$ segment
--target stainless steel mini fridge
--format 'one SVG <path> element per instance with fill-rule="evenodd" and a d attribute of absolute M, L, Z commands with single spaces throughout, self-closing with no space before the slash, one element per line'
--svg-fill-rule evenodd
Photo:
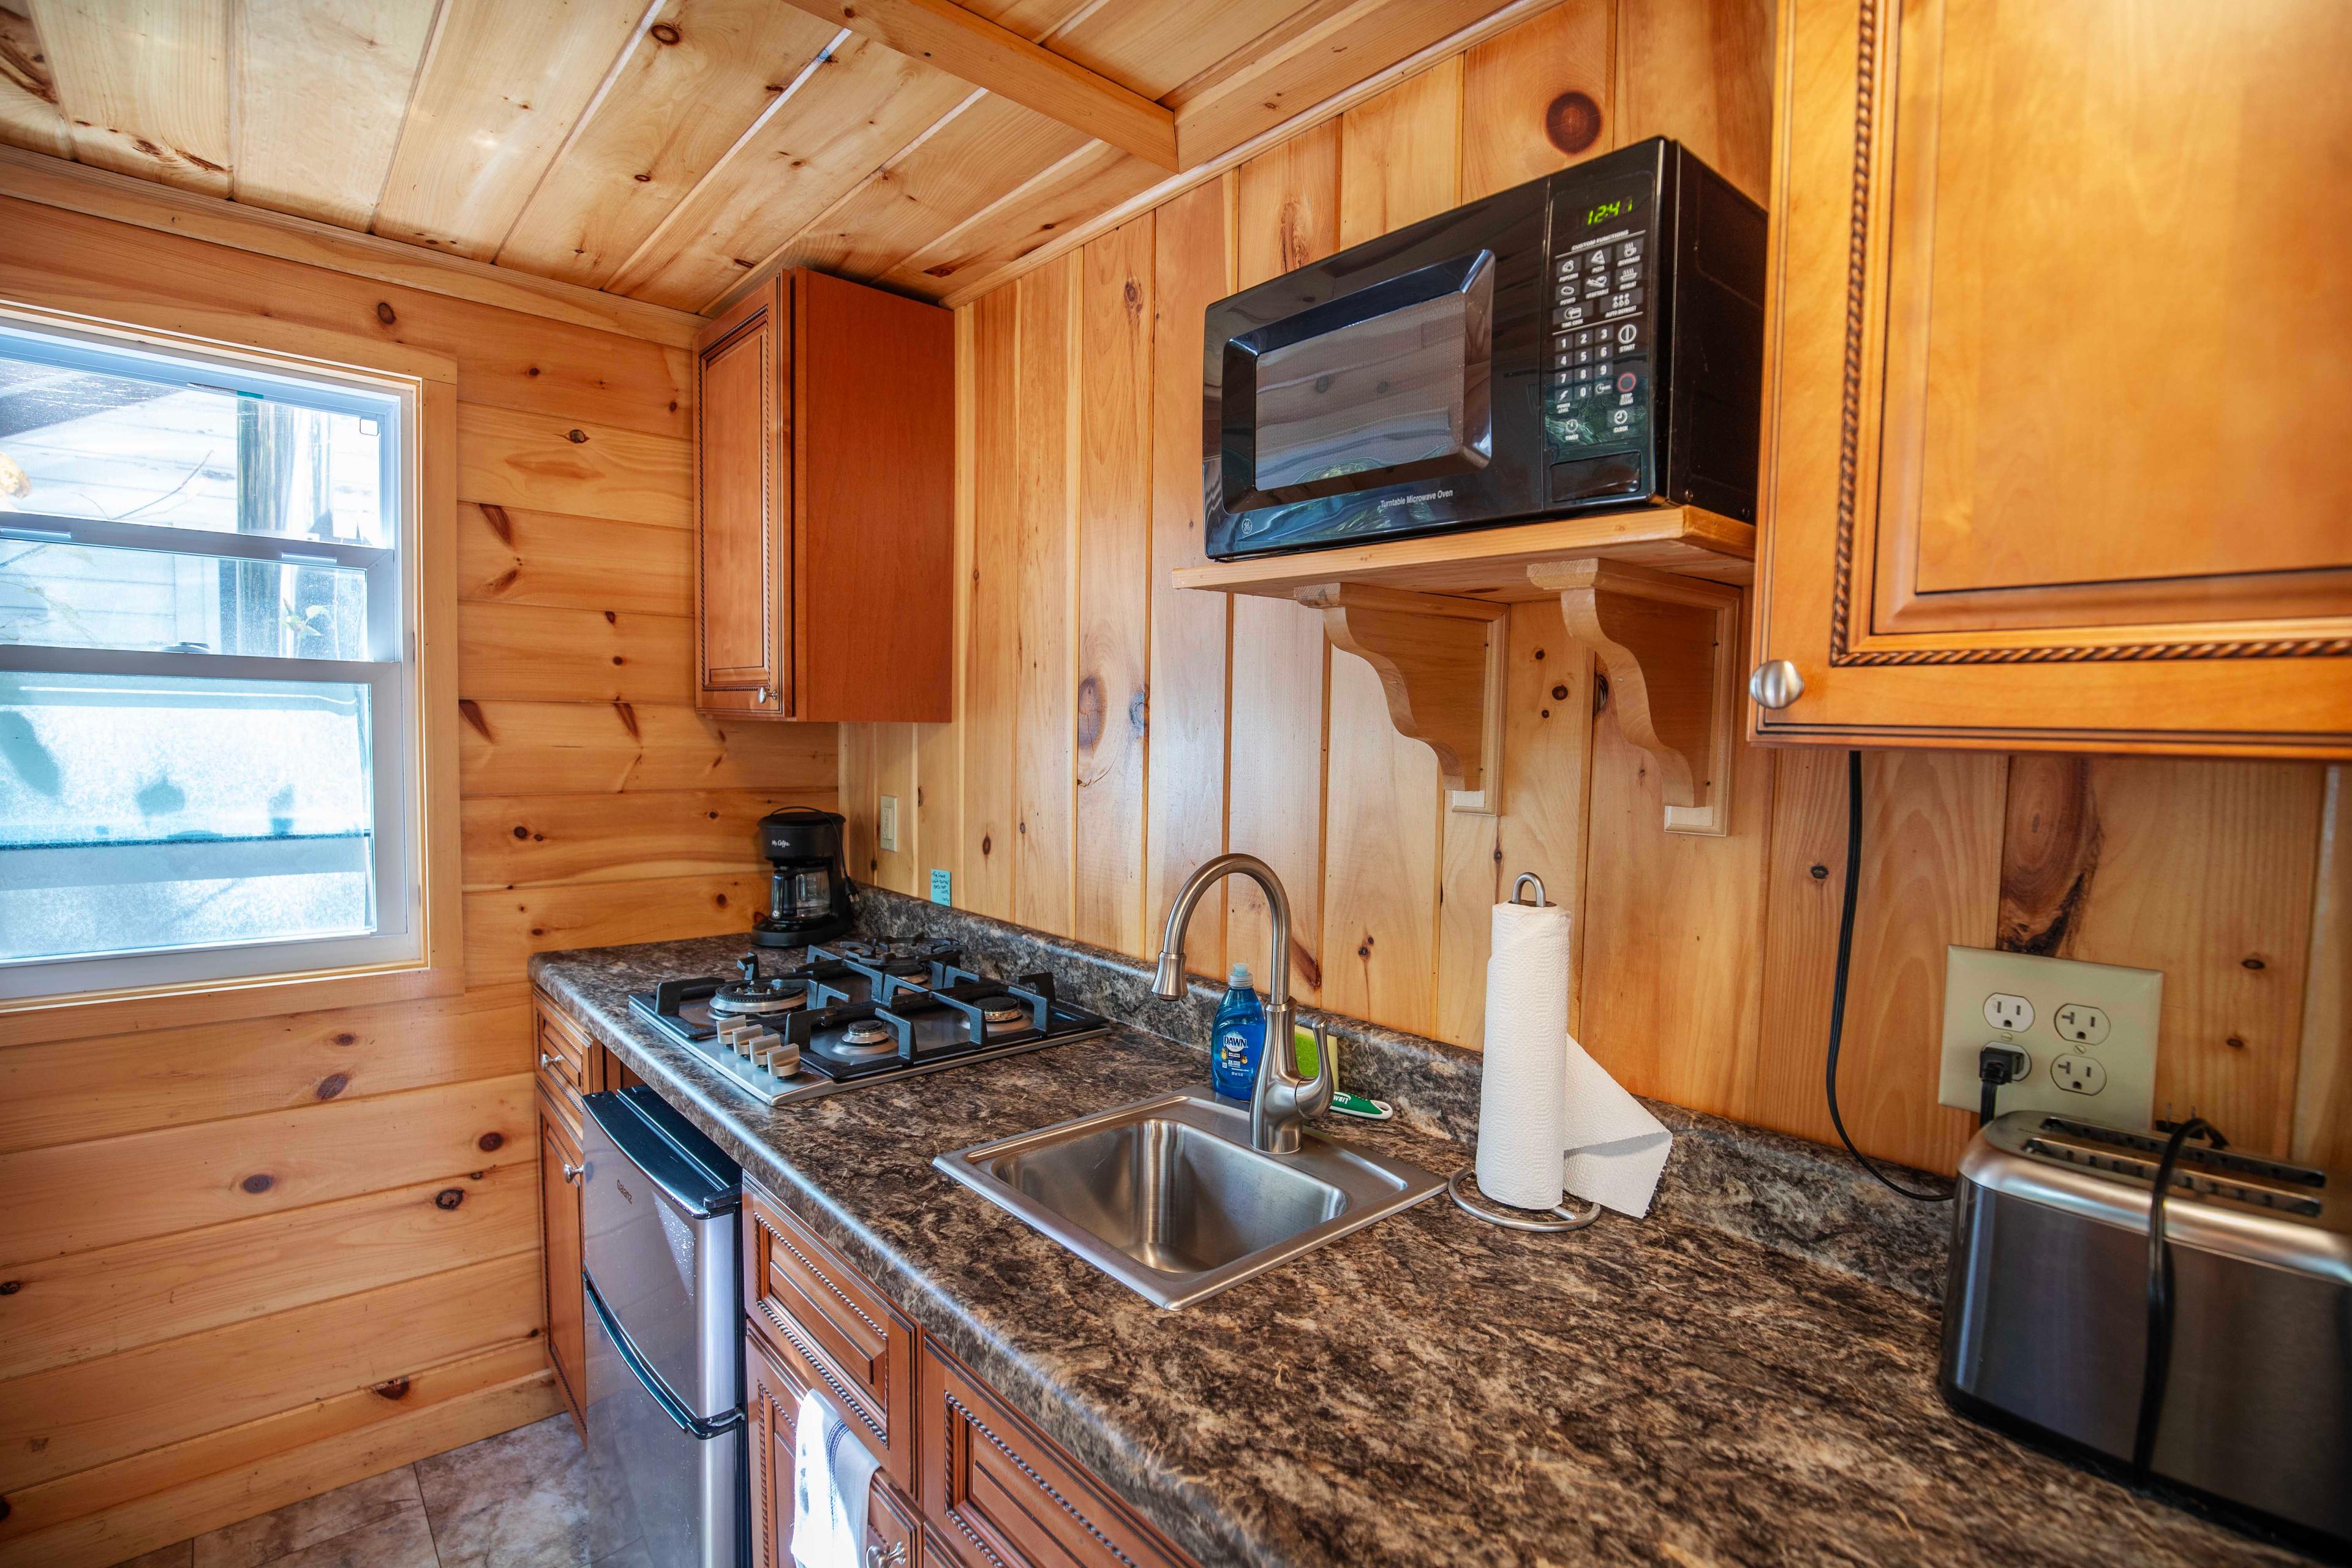
<path fill-rule="evenodd" d="M 583 1199 L 584 1292 L 588 1307 L 585 1411 L 589 1455 L 592 1561 L 611 1559 L 658 1568 L 740 1568 L 747 1555 L 739 1249 L 740 1167 L 648 1089 L 587 1096 Z"/>

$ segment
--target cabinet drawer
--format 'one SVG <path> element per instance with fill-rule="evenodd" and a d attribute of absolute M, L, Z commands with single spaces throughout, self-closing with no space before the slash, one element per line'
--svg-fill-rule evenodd
<path fill-rule="evenodd" d="M 915 1328 L 803 1224 L 772 1200 L 747 1185 L 744 1206 L 746 1313 L 753 1328 L 789 1365 L 838 1411 L 848 1426 L 877 1456 L 884 1473 L 904 1492 L 913 1489 Z"/>
<path fill-rule="evenodd" d="M 918 1494 L 922 1512 L 937 1532 L 931 1542 L 931 1568 L 1190 1568 L 1190 1562 L 1034 1426 L 1004 1404 L 961 1364 L 927 1342 L 921 1353 L 919 1406 L 933 1436 L 921 1459 Z"/>
<path fill-rule="evenodd" d="M 584 1037 L 573 1028 L 543 997 L 535 997 L 534 1054 L 537 1070 L 553 1089 L 567 1090 L 575 1098 L 587 1090 L 592 1048 Z"/>

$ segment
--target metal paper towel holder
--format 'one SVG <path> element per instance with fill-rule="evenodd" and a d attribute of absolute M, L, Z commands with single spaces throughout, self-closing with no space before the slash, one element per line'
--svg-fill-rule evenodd
<path fill-rule="evenodd" d="M 1450 1177 L 1447 1189 L 1455 1205 L 1467 1214 L 1500 1227 L 1532 1233 L 1558 1233 L 1580 1230 L 1594 1223 L 1603 1212 L 1602 1206 L 1597 1204 L 1581 1215 L 1562 1204 L 1545 1211 L 1516 1210 L 1502 1214 L 1474 1203 L 1465 1190 L 1465 1181 L 1483 1204 L 1496 1203 L 1476 1188 L 1475 1160 Z M 1534 889 L 1533 908 L 1548 907 L 1542 879 L 1533 873 L 1521 873 L 1514 881 L 1510 903 L 1526 904 L 1522 895 L 1529 883 Z M 1557 1216 L 1546 1218 L 1530 1217 L 1538 1214 Z"/>

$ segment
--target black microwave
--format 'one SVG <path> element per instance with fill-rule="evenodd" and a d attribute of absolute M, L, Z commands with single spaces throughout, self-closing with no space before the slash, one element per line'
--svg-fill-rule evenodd
<path fill-rule="evenodd" d="M 1767 223 L 1763 210 L 1674 141 L 1657 137 L 1405 227 L 1219 301 L 1206 311 L 1204 369 L 1205 550 L 1218 559 L 1650 504 L 1690 504 L 1752 522 L 1756 508 Z"/>

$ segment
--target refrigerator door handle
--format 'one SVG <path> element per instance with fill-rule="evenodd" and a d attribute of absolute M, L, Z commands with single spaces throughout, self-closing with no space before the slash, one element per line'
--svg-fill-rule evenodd
<path fill-rule="evenodd" d="M 615 1315 L 604 1301 L 592 1279 L 583 1270 L 583 1280 L 585 1297 L 621 1357 L 645 1390 L 680 1430 L 699 1440 L 709 1440 L 730 1433 L 745 1425 L 745 1413 L 740 1406 L 711 1418 L 697 1417 L 668 1386 L 632 1341 Z"/>

